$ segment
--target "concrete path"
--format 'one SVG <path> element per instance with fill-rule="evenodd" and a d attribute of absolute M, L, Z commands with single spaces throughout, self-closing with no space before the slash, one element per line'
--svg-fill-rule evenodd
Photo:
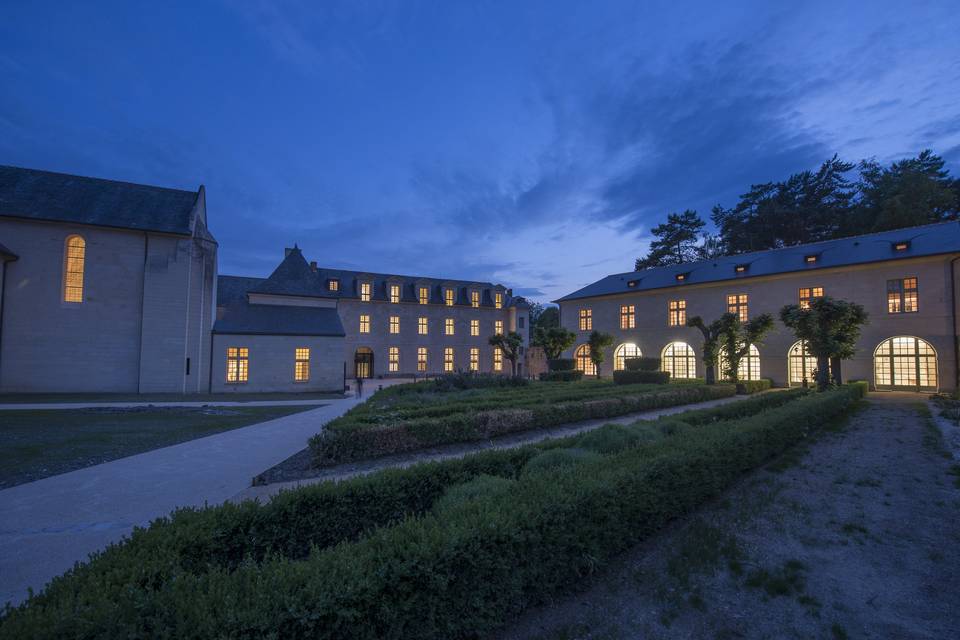
<path fill-rule="evenodd" d="M 0 411 L 7 410 L 53 410 L 103 408 L 128 408 L 151 407 L 163 408 L 176 407 L 227 407 L 290 406 L 304 406 L 325 405 L 340 400 L 334 397 L 333 399 L 274 400 L 242 401 L 143 401 L 121 402 L 56 402 L 34 403 L 0 403 Z"/>
<path fill-rule="evenodd" d="M 33 482 L 0 491 L 0 605 L 7 601 L 18 602 L 26 597 L 28 586 L 38 590 L 50 580 L 94 552 L 130 533 L 134 526 L 144 525 L 180 506 L 198 506 L 221 503 L 251 484 L 252 477 L 304 448 L 309 437 L 320 431 L 324 423 L 337 417 L 359 402 L 354 398 L 321 401 L 325 406 L 264 422 Z"/>

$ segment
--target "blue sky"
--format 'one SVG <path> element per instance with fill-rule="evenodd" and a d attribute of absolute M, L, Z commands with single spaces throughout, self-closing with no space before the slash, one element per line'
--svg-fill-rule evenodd
<path fill-rule="evenodd" d="M 954 173 L 960 173 L 960 19 L 954 2 L 641 2 L 190 2 L 0 2 L 0 163 L 190 189 L 206 184 L 211 228 L 220 242 L 220 271 L 229 274 L 267 275 L 294 241 L 321 265 L 497 281 L 539 300 L 551 300 L 609 273 L 627 271 L 647 246 L 650 230 L 670 211 L 696 208 L 706 217 L 713 204 L 731 205 L 750 183 L 780 179 L 838 153 L 845 159 L 896 159 L 929 147 L 947 158 Z"/>

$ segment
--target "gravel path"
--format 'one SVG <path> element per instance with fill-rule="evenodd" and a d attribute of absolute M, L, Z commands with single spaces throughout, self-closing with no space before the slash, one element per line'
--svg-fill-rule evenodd
<path fill-rule="evenodd" d="M 496 637 L 500 640 L 527 638 L 557 639 L 674 638 L 813 638 L 940 639 L 960 637 L 960 477 L 951 474 L 952 461 L 920 395 L 871 394 L 869 404 L 838 431 L 827 432 L 811 445 L 798 447 L 764 469 L 748 476 L 723 498 L 616 560 L 586 586 L 587 590 L 528 613 Z"/>

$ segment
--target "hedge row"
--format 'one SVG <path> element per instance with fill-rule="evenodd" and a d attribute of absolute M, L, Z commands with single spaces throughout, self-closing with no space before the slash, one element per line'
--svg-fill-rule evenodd
<path fill-rule="evenodd" d="M 233 567 L 213 567 L 205 573 L 184 573 L 148 586 L 131 583 L 125 591 L 105 592 L 96 584 L 77 585 L 67 594 L 63 584 L 9 614 L 0 627 L 0 636 L 42 638 L 130 637 L 237 638 L 457 638 L 487 634 L 515 614 L 571 586 L 613 556 L 729 487 L 741 474 L 788 448 L 840 413 L 861 395 L 862 387 L 850 386 L 820 394 L 806 394 L 801 399 L 747 418 L 684 429 L 672 437 L 605 456 L 581 456 L 579 463 L 548 466 L 508 479 L 482 481 L 452 489 L 428 514 L 377 530 L 359 540 L 316 551 L 300 562 L 280 557 Z"/>
<path fill-rule="evenodd" d="M 632 413 L 732 396 L 736 389 L 730 385 L 678 385 L 660 390 L 637 393 L 626 392 L 601 398 L 551 404 L 537 403 L 524 406 L 461 413 L 400 421 L 379 426 L 334 421 L 309 441 L 315 465 L 325 465 L 371 458 L 421 449 L 438 445 L 487 439 L 511 433 L 593 419 L 608 418 Z"/>
<path fill-rule="evenodd" d="M 576 369 L 576 360 L 572 358 L 559 358 L 557 359 L 549 359 L 547 362 L 549 371 L 568 371 Z"/>
<path fill-rule="evenodd" d="M 767 390 L 772 388 L 772 380 L 768 379 L 761 379 L 757 380 L 753 380 L 741 381 L 737 383 L 737 393 L 747 395 Z"/>
<path fill-rule="evenodd" d="M 613 379 L 616 384 L 620 385 L 644 383 L 655 384 L 667 384 L 670 379 L 670 372 L 638 369 L 634 370 L 617 370 L 613 372 Z"/>
<path fill-rule="evenodd" d="M 552 370 L 538 374 L 541 381 L 554 382 L 573 382 L 581 380 L 583 376 L 583 371 L 577 370 Z"/>
<path fill-rule="evenodd" d="M 659 371 L 661 364 L 661 359 L 657 357 L 633 356 L 624 358 L 624 368 L 628 371 L 649 371 L 654 372 Z"/>

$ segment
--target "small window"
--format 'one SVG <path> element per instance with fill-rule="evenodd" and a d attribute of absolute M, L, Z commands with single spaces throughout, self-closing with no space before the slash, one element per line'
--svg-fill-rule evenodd
<path fill-rule="evenodd" d="M 806 264 L 813 264 L 817 263 L 818 259 L 818 254 L 810 254 L 805 256 L 804 260 Z"/>
<path fill-rule="evenodd" d="M 503 367 L 503 354 L 501 348 L 495 348 L 493 352 L 493 371 L 498 372 L 502 371 Z"/>
<path fill-rule="evenodd" d="M 479 308 L 480 304 L 480 295 L 478 291 L 471 291 L 471 306 L 475 308 Z"/>
<path fill-rule="evenodd" d="M 494 323 L 494 335 L 503 335 L 503 320 L 495 320 Z"/>
<path fill-rule="evenodd" d="M 748 322 L 748 295 L 746 294 L 727 295 L 727 302 L 728 312 L 736 315 L 741 322 Z"/>
<path fill-rule="evenodd" d="M 627 282 L 628 289 L 629 288 L 636 288 L 639 284 L 639 280 L 631 280 Z"/>
<path fill-rule="evenodd" d="M 479 320 L 470 320 L 470 336 L 480 336 Z"/>
<path fill-rule="evenodd" d="M 689 274 L 690 273 L 680 273 L 675 276 L 676 281 L 680 282 L 684 282 L 688 280 Z"/>
<path fill-rule="evenodd" d="M 453 372 L 455 364 L 454 357 L 454 349 L 451 347 L 446 347 L 444 350 L 444 372 Z"/>
<path fill-rule="evenodd" d="M 400 285 L 395 284 L 391 284 L 389 289 L 390 293 L 390 303 L 400 303 Z"/>
<path fill-rule="evenodd" d="M 895 242 L 893 245 L 894 250 L 900 252 L 908 250 L 910 247 L 910 241 L 901 241 L 899 242 Z"/>
<path fill-rule="evenodd" d="M 445 335 L 451 336 L 455 334 L 455 327 L 453 318 L 445 318 Z"/>
<path fill-rule="evenodd" d="M 246 347 L 227 347 L 227 356 L 226 382 L 232 384 L 246 383 L 248 381 L 249 363 L 249 349 Z"/>
<path fill-rule="evenodd" d="M 579 331 L 592 331 L 592 309 L 579 309 Z"/>
<path fill-rule="evenodd" d="M 418 347 L 417 352 L 417 372 L 426 372 L 428 369 L 428 349 L 425 347 Z"/>
<path fill-rule="evenodd" d="M 329 279 L 327 282 L 327 286 L 329 291 L 339 291 L 339 281 L 335 279 Z"/>
<path fill-rule="evenodd" d="M 295 348 L 295 374 L 294 378 L 295 382 L 304 382 L 309 381 L 310 373 L 310 348 Z"/>
<path fill-rule="evenodd" d="M 740 274 L 746 273 L 749 269 L 749 265 L 747 264 L 739 264 L 735 266 L 735 273 Z"/>
<path fill-rule="evenodd" d="M 429 300 L 429 291 L 428 287 L 419 287 L 418 298 L 419 304 L 424 305 L 428 304 Z"/>
<path fill-rule="evenodd" d="M 389 316 L 389 333 L 394 334 L 400 334 L 400 321 L 399 316 Z"/>
<path fill-rule="evenodd" d="M 84 287 L 85 257 L 85 241 L 81 236 L 73 235 L 66 238 L 64 260 L 63 285 L 63 302 L 78 303 L 83 303 Z"/>
<path fill-rule="evenodd" d="M 668 303 L 668 326 L 686 326 L 686 301 L 681 299 L 682 300 L 670 300 Z"/>
<path fill-rule="evenodd" d="M 418 317 L 418 335 L 428 335 L 428 317 Z"/>
<path fill-rule="evenodd" d="M 635 305 L 621 305 L 620 310 L 620 329 L 635 329 Z"/>
<path fill-rule="evenodd" d="M 388 372 L 398 372 L 400 368 L 400 364 L 399 347 L 389 347 L 388 354 Z"/>
<path fill-rule="evenodd" d="M 525 317 L 521 315 L 518 319 L 518 328 L 523 329 L 525 326 Z"/>
<path fill-rule="evenodd" d="M 918 311 L 918 281 L 916 277 L 909 277 L 907 278 L 887 281 L 887 291 L 888 313 L 912 313 Z"/>
<path fill-rule="evenodd" d="M 371 300 L 371 294 L 372 286 L 370 282 L 361 283 L 361 301 L 368 302 Z"/>
<path fill-rule="evenodd" d="M 500 309 L 502 308 L 503 302 L 503 295 L 501 292 L 497 292 L 496 294 L 495 292 L 495 308 Z"/>
<path fill-rule="evenodd" d="M 811 300 L 815 298 L 823 297 L 823 287 L 808 287 L 799 289 L 799 305 L 801 309 L 809 309 Z"/>
<path fill-rule="evenodd" d="M 479 371 L 479 348 L 474 347 L 470 349 L 470 353 L 469 368 L 472 371 Z"/>
<path fill-rule="evenodd" d="M 454 290 L 450 288 L 446 288 L 444 293 L 446 306 L 454 306 Z"/>
<path fill-rule="evenodd" d="M 361 314 L 359 318 L 359 331 L 361 334 L 370 333 L 370 316 L 365 314 Z"/>

